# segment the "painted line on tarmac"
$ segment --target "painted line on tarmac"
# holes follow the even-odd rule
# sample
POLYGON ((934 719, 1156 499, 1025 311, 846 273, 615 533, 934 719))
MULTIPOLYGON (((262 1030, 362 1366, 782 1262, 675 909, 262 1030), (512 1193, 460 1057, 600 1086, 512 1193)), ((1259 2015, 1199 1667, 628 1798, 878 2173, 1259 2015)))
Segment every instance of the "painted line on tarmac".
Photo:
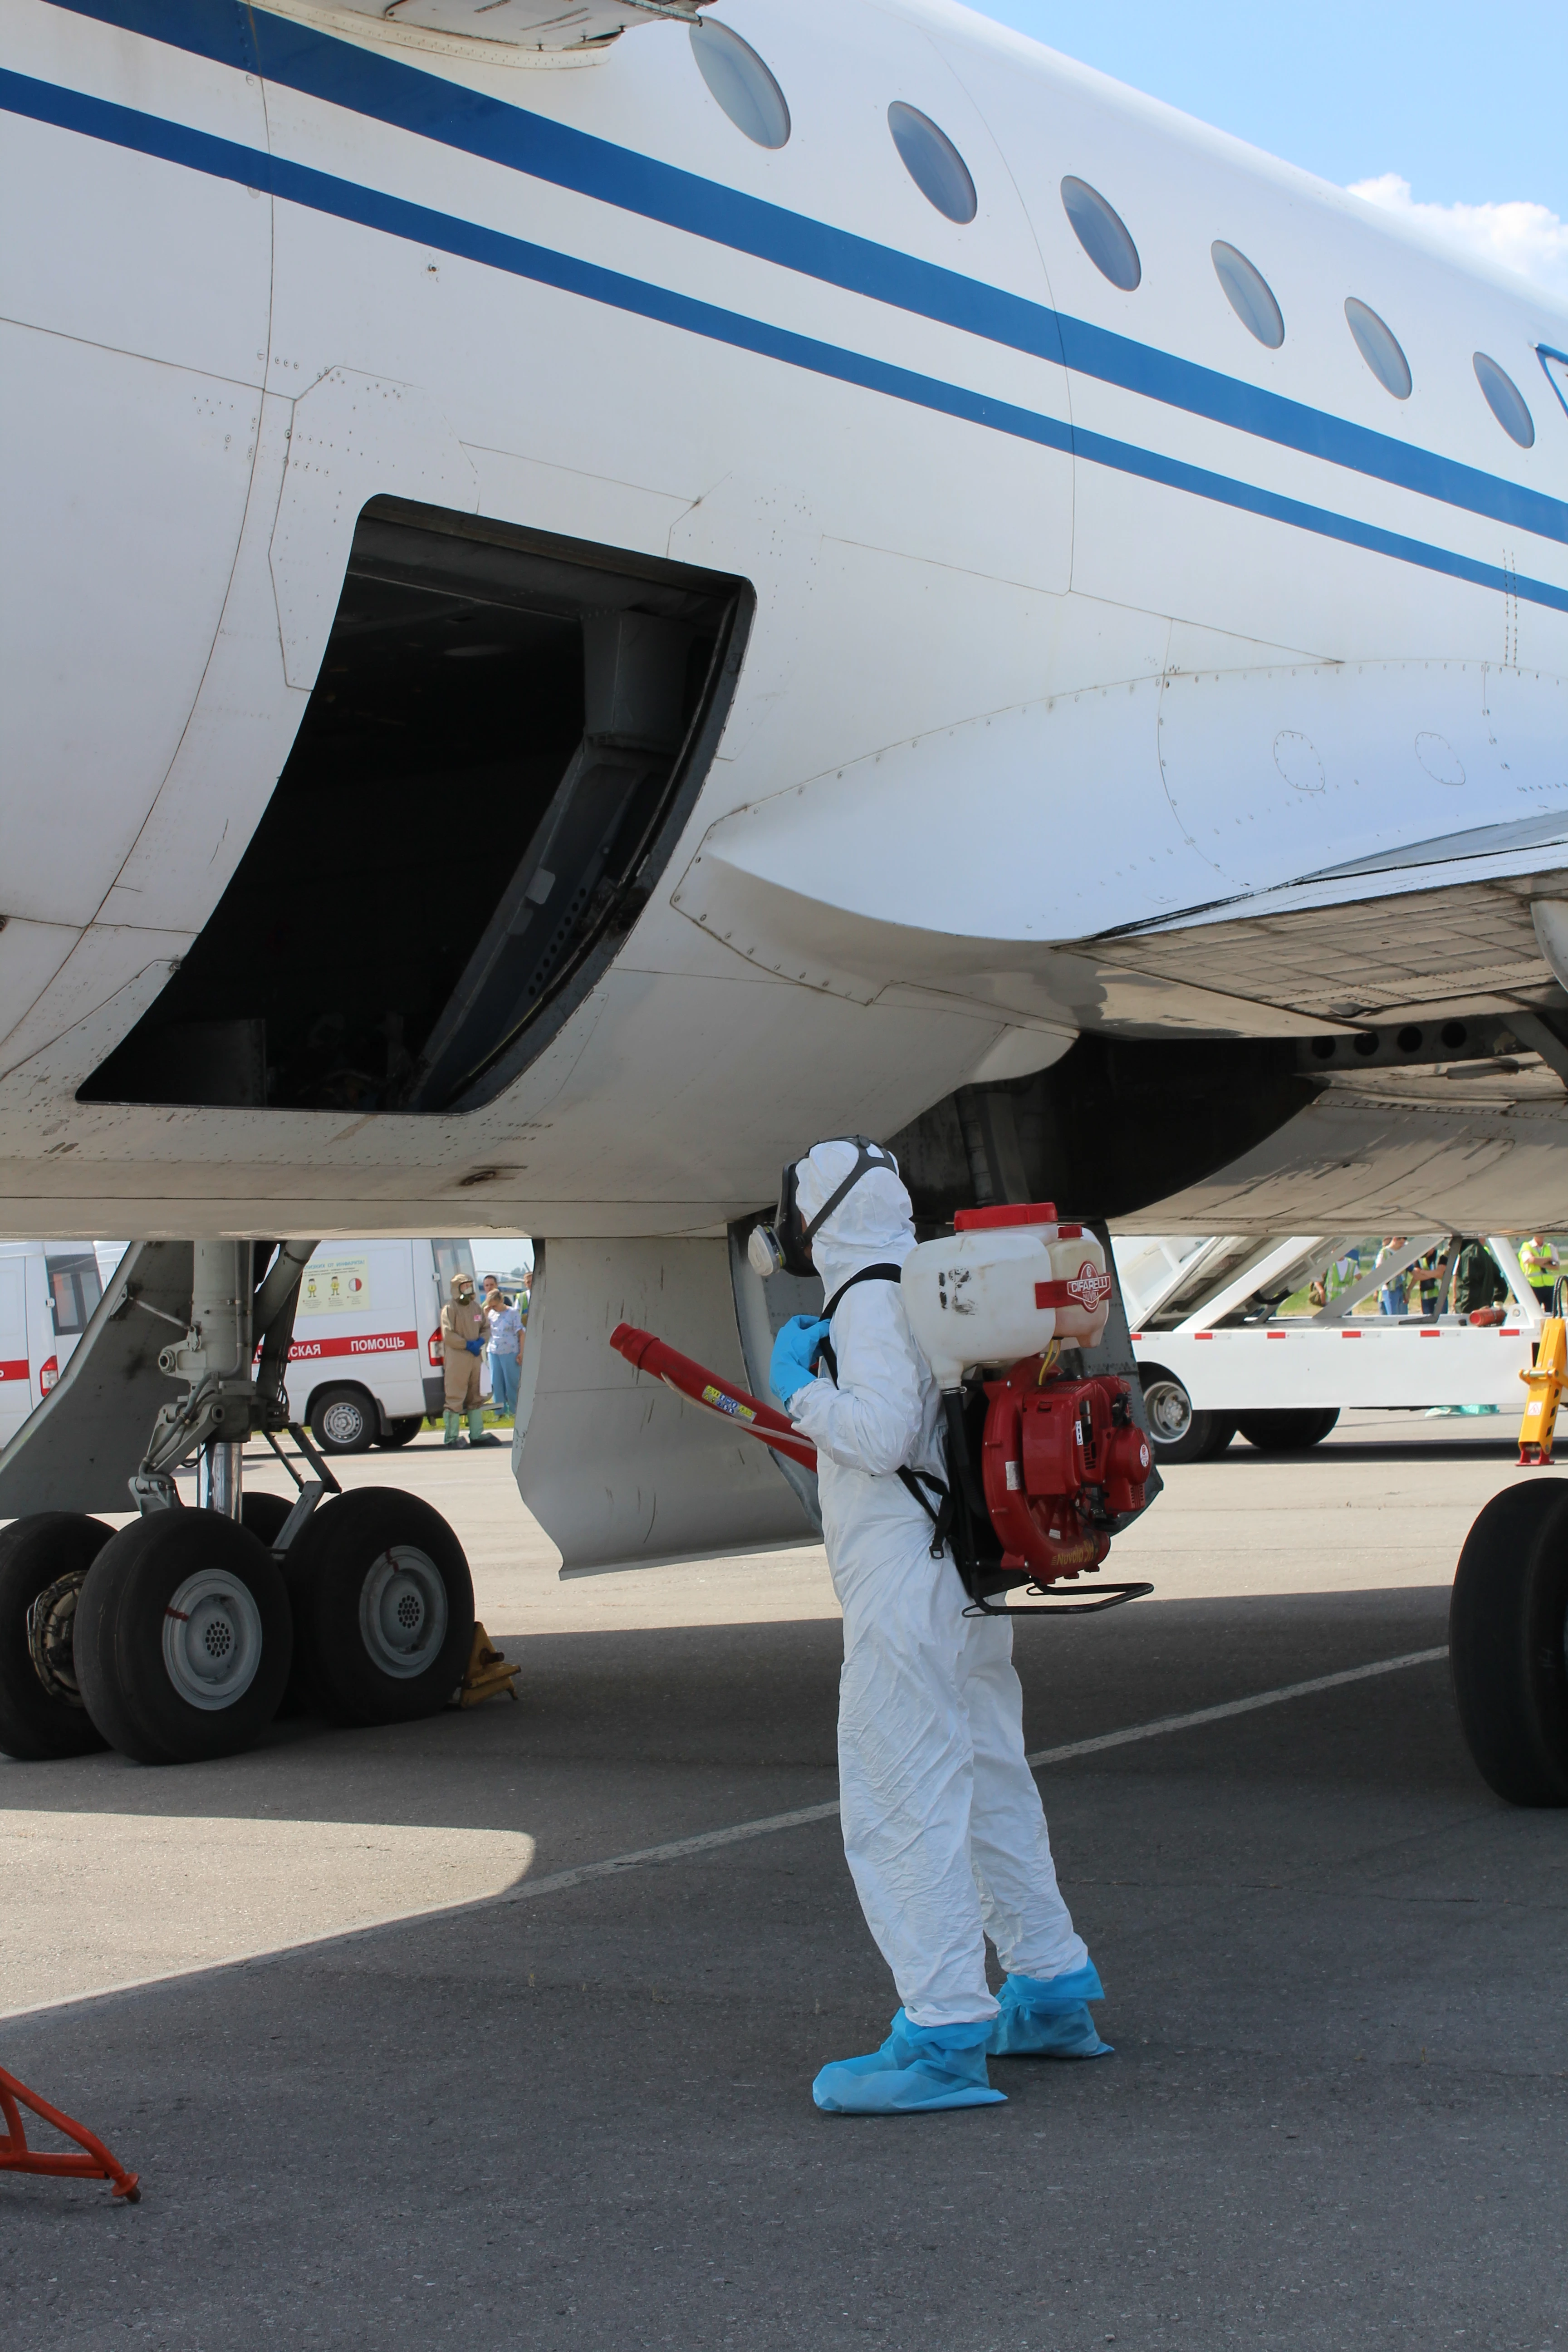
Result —
MULTIPOLYGON (((1216 1722, 1332 1689, 1447 1658, 1447 1647, 1439 1646, 1324 1675, 1236 1700, 1031 1753, 1026 1760, 1035 1769, 1216 1722)), ((838 1817, 840 1805, 834 1801, 692 1836, 526 1881, 492 1901, 509 1905, 570 1889, 646 1866, 670 1863, 736 1843, 838 1817)))

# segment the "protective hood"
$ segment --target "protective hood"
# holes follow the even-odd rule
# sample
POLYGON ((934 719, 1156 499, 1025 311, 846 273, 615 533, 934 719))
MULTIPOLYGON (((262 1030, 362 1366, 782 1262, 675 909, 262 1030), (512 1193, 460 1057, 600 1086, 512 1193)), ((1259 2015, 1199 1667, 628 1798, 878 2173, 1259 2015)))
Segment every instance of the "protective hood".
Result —
POLYGON ((471 1276, 459 1274, 453 1276, 450 1285, 450 1297, 454 1304, 463 1303, 465 1297, 472 1297, 476 1286, 471 1276))
MULTIPOLYGON (((916 1244, 910 1199, 904 1185, 890 1168, 869 1168, 816 1234, 811 1244, 812 1256, 829 1299, 857 1271, 883 1261, 901 1265, 916 1244)), ((807 1224, 855 1166, 857 1146, 844 1139, 819 1143, 797 1165, 797 1197, 807 1224)))

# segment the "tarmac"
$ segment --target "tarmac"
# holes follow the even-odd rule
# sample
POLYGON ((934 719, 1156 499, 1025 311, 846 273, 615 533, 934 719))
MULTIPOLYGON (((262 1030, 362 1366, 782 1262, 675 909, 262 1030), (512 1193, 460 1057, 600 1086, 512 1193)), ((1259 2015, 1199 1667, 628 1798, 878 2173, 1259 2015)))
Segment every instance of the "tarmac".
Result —
POLYGON ((348 1464, 344 1483, 407 1485, 449 1516, 473 1563, 480 1617, 521 1670, 519 1699, 397 1729, 349 1734, 290 1718, 252 1754, 209 1767, 150 1771, 112 1756, 0 1769, 0 2063, 102 2134, 144 2187, 130 2210, 97 2184, 0 2175, 0 2305, 6 2350, 522 2345, 531 2352, 1080 2352, 1083 2347, 1567 2347, 1568 1813, 1508 1809, 1476 1777, 1454 1722, 1444 1652, 1448 1581, 1470 1519, 1513 1475, 1510 1424, 1355 1413, 1312 1455, 1271 1460, 1245 1446, 1182 1471, 1112 1560, 1156 1594, 1107 1615, 1017 1627, 1016 1654, 1064 1891, 1108 1986, 1099 2021, 1116 2055, 1087 2063, 993 2062, 1006 2106, 898 2120, 824 2117, 808 2095, 816 2066, 879 2042, 895 1997, 854 1902, 834 1819, 837 1612, 817 1549, 559 1581, 552 1549, 520 1504, 504 1450, 448 1454, 426 1442, 348 1464))

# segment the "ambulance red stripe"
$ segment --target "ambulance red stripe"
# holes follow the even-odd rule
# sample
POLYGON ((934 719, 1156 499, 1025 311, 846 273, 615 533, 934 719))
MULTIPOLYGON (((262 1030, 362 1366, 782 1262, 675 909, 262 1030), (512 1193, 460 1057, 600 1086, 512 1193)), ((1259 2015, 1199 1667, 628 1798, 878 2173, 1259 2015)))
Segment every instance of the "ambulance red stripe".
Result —
POLYGON ((419 1345, 417 1333, 412 1329, 395 1333, 367 1334, 313 1340, 296 1340, 290 1348, 289 1361, 312 1361, 331 1357, 386 1354, 404 1351, 416 1351, 419 1345))

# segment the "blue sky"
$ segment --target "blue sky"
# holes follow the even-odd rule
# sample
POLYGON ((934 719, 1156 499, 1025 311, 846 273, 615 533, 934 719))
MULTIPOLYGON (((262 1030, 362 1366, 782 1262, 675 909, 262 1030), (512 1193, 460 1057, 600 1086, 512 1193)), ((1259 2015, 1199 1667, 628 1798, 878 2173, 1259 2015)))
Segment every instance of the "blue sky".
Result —
POLYGON ((1525 201, 1568 219, 1568 0, 971 0, 971 5, 1110 74, 1342 185, 1393 174, 1408 182, 1416 204, 1471 206, 1525 201))

